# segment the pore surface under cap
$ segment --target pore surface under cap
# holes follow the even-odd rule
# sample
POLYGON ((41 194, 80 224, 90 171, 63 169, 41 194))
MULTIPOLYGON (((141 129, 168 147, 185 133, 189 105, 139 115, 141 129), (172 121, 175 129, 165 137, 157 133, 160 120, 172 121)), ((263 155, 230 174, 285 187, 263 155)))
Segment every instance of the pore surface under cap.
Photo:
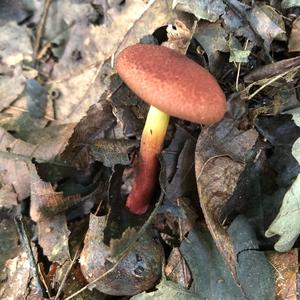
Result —
POLYGON ((148 45, 142 45, 138 44, 129 47, 123 50, 116 59, 116 69, 122 79, 128 86, 133 91, 141 98, 145 101, 170 115, 196 123, 211 124, 220 121, 223 117, 226 110, 226 101, 225 96, 214 77, 205 69, 193 61, 171 49, 162 46, 148 45))

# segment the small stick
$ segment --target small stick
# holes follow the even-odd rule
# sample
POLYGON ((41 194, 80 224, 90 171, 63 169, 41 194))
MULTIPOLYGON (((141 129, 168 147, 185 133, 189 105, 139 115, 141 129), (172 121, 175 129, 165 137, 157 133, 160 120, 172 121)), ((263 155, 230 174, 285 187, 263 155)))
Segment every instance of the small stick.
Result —
POLYGON ((36 281, 37 288, 39 292, 40 296, 44 297, 48 296, 43 286, 42 282, 40 278, 38 269, 31 245, 24 222, 22 216, 18 215, 14 219, 22 246, 25 250, 27 254, 30 266, 30 271, 31 269, 32 276, 36 281))
POLYGON ((36 39, 34 49, 34 57, 36 60, 40 45, 41 39, 43 34, 49 10, 52 0, 46 0, 46 1, 42 15, 42 16, 39 22, 36 35, 36 39))

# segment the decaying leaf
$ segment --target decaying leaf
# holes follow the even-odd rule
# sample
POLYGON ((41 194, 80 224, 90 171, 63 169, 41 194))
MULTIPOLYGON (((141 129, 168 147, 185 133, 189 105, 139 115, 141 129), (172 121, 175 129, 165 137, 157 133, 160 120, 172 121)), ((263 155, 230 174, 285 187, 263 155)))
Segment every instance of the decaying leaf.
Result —
POLYGON ((3 208, 12 208, 18 204, 17 199, 17 195, 14 190, 12 185, 10 184, 4 184, 0 189, 0 209, 3 208))
POLYGON ((27 293, 28 288, 28 284, 31 278, 30 271, 30 266, 28 258, 26 252, 22 251, 18 256, 14 258, 7 261, 5 273, 6 273, 6 277, 0 285, 0 295, 1 299, 22 299, 27 293))
POLYGON ((66 217, 62 214, 48 218, 44 217, 39 220, 37 224, 38 235, 38 239, 39 243, 43 250, 43 253, 47 256, 50 261, 60 263, 58 264, 63 264, 66 260, 70 259, 69 247, 68 243, 68 239, 70 232, 68 229, 67 224, 66 217))
POLYGON ((100 280, 95 281, 92 286, 104 293, 111 295, 133 295, 144 290, 151 288, 159 278, 161 273, 161 269, 163 252, 161 245, 153 240, 152 236, 145 232, 138 242, 134 245, 120 258, 116 261, 110 257, 110 248, 103 243, 105 223, 105 217, 98 217, 91 215, 89 229, 85 238, 83 250, 80 257, 80 263, 82 272, 88 282, 93 282, 97 277, 100 280))
POLYGON ((147 291, 132 297, 131 299, 134 300, 150 300, 154 299, 161 300, 168 299, 193 300, 197 300, 201 299, 201 296, 194 293, 195 292, 190 292, 190 291, 171 281, 168 281, 164 279, 156 286, 156 290, 152 292, 147 293, 147 291))
POLYGON ((173 248, 169 256, 167 264, 165 268, 165 273, 168 278, 169 279, 179 284, 185 288, 189 288, 190 285, 192 280, 192 275, 190 270, 186 262, 179 249, 180 248, 173 248))
POLYGON ((244 81, 248 83, 255 81, 261 80, 282 74, 300 65, 300 56, 298 56, 288 59, 284 59, 280 61, 265 65, 261 67, 259 67, 249 73, 244 77, 244 81))
POLYGON ((266 5, 260 6, 254 6, 251 11, 248 15, 247 18, 252 27, 257 34, 262 38, 265 47, 268 51, 271 43, 273 39, 286 40, 286 37, 284 28, 284 24, 281 16, 274 11, 273 9, 266 5))
POLYGON ((186 1, 188 0, 173 0, 173 8, 190 13, 194 14, 197 19, 200 20, 202 19, 207 20, 214 23, 225 10, 225 5, 223 1, 217 0, 203 0, 199 1, 193 0, 186 1))
POLYGON ((220 52, 229 52, 227 41, 226 39, 228 34, 219 22, 213 23, 201 22, 198 26, 194 36, 201 46, 205 51, 208 57, 210 69, 212 73, 219 72, 218 65, 220 62, 220 52))
POLYGON ((133 140, 123 140, 101 139, 97 139, 93 145, 91 145, 91 151, 93 158, 97 161, 103 162, 104 166, 111 167, 117 164, 128 165, 130 164, 129 153, 131 151, 138 146, 138 142, 133 140))
POLYGON ((0 137, 1 141, 0 150, 0 170, 3 180, 2 184, 12 184, 14 189, 18 196, 18 200, 20 201, 26 198, 30 195, 30 172, 29 168, 31 164, 31 159, 36 159, 36 161, 49 161, 54 159, 58 153, 62 150, 65 145, 66 141, 72 133, 74 125, 71 124, 63 126, 60 131, 56 131, 56 136, 51 139, 36 145, 25 142, 19 139, 16 139, 0 127, 0 137))
POLYGON ((241 289, 234 280, 222 256, 219 252, 215 244, 206 227, 197 225, 191 230, 186 240, 183 241, 180 247, 180 250, 190 269, 192 274, 193 280, 191 287, 189 290, 199 297, 198 299, 245 299, 241 289))
POLYGON ((75 126, 74 132, 68 142, 68 144, 61 155, 62 159, 66 160, 78 167, 83 169, 88 167, 94 160, 94 159, 91 153, 90 145, 97 139, 106 137, 107 132, 112 128, 115 123, 115 120, 112 113, 110 104, 105 102, 102 104, 96 104, 90 107, 85 117, 81 119, 79 123, 75 126))
POLYGON ((180 197, 189 197, 194 198, 195 190, 194 163, 194 159, 193 155, 195 147, 195 139, 186 131, 179 127, 176 131, 172 141, 168 147, 162 152, 161 162, 163 167, 160 182, 163 190, 166 191, 166 198, 173 202, 175 204, 180 197))
POLYGON ((119 45, 128 31, 142 15, 146 9, 145 3, 141 0, 135 0, 133 1, 128 1, 119 9, 113 9, 108 12, 108 18, 111 20, 107 26, 96 26, 91 24, 84 26, 79 22, 74 25, 70 30, 70 37, 59 63, 55 65, 53 72, 53 87, 60 91, 61 95, 59 99, 64 105, 57 105, 57 119, 67 121, 79 121, 85 113, 89 106, 97 102, 108 87, 104 80, 108 75, 105 61, 109 58, 119 45))
POLYGON ((226 232, 218 221, 221 209, 230 198, 234 192, 240 175, 245 167, 244 163, 248 153, 254 145, 257 139, 258 135, 256 131, 252 129, 243 132, 235 128, 231 120, 225 118, 217 127, 208 129, 202 131, 197 142, 195 159, 196 175, 201 206, 209 229, 215 241, 218 248, 224 257, 234 277, 237 278, 236 273, 236 259, 233 250, 233 244, 226 232))
MULTIPOLYGON (((276 251, 283 252, 288 251, 293 245, 300 233, 300 209, 299 211, 300 200, 298 196, 300 193, 300 173, 296 178, 292 185, 284 196, 281 208, 277 216, 268 229, 265 233, 266 237, 271 237, 277 234, 281 237, 274 247, 276 251)), ((293 145, 292 150, 292 154, 300 165, 300 136, 293 145)), ((293 114, 293 119, 297 126, 300 127, 300 109, 298 108, 293 110, 286 113, 293 114)))
POLYGON ((115 52, 114 51, 114 56, 117 56, 120 51, 130 45, 136 44, 136 43, 140 42, 140 39, 154 33, 154 31, 162 26, 164 26, 173 21, 176 15, 175 13, 171 8, 171 0, 154 0, 148 4, 150 4, 144 12, 140 17, 135 23, 133 27, 131 27, 124 37, 122 41, 115 52))
POLYGON ((57 215, 64 213, 67 209, 74 205, 80 203, 81 199, 79 195, 69 196, 63 196, 63 192, 55 192, 51 184, 42 180, 37 173, 35 166, 30 165, 30 176, 31 190, 30 188, 31 196, 30 217, 36 222, 42 221, 44 219, 51 219, 57 215))
POLYGON ((0 77, 0 109, 2 110, 8 106, 23 92, 25 85, 26 78, 25 77, 20 66, 19 66, 10 72, 5 73, 7 74, 1 74, 0 77))
MULTIPOLYGON (((269 52, 270 46, 274 39, 285 40, 287 39, 286 36, 283 19, 278 13, 269 6, 265 4, 261 5, 255 5, 251 7, 239 1, 233 0, 228 0, 226 1, 231 9, 235 12, 242 21, 247 21, 250 26, 251 30, 256 34, 256 43, 260 44, 262 42, 267 52, 269 52), (261 40, 257 40, 258 36, 261 40)), ((253 40, 252 34, 248 34, 244 26, 244 30, 240 33, 251 40, 253 40)), ((237 25, 239 29, 241 27, 237 25)), ((228 17, 227 20, 228 23, 228 17)))
POLYGON ((299 6, 299 0, 282 0, 281 3, 281 7, 284 9, 286 9, 299 6))
POLYGON ((278 300, 293 299, 297 299, 297 276, 299 267, 298 260, 298 252, 297 248, 285 253, 281 253, 273 252, 268 253, 268 258, 273 268, 275 277, 276 284, 275 288, 276 298, 278 300))
MULTIPOLYGON (((18 244, 18 236, 16 227, 13 218, 10 216, 6 216, 2 213, 1 212, 0 231, 0 237, 1 241, 0 248, 0 276, 2 275, 1 272, 2 271, 5 264, 8 259, 12 259, 19 255, 20 249, 20 248, 18 244)), ((0 290, 1 288, 1 282, 0 284, 0 290)))
POLYGON ((22 0, 12 0, 10 1, 2 1, 0 4, 0 26, 1 26, 10 21, 16 21, 18 24, 25 20, 30 14, 31 13, 25 9, 28 8, 24 4, 22 0))
POLYGON ((300 52, 300 16, 293 21, 291 34, 290 34, 288 46, 289 52, 300 52))
POLYGON ((63 213, 66 209, 80 201, 80 196, 73 196, 65 197, 60 193, 55 192, 50 183, 43 182, 39 177, 34 166, 30 166, 31 176, 31 201, 30 214, 32 219, 37 222, 38 236, 39 243, 43 249, 43 251, 50 261, 56 262, 63 264, 66 260, 70 258, 68 242, 68 238, 70 233, 68 229, 65 215, 63 213))
POLYGON ((244 63, 248 62, 248 58, 251 52, 250 50, 244 49, 243 48, 240 44, 238 40, 232 36, 230 36, 228 43, 230 51, 230 55, 229 62, 244 63))

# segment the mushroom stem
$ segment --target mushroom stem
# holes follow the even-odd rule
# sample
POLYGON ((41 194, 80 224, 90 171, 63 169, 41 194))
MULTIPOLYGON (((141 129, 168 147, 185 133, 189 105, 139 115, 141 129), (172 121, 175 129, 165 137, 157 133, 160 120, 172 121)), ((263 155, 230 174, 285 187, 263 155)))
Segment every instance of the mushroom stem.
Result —
POLYGON ((150 107, 142 134, 139 157, 139 163, 134 184, 130 193, 127 199, 126 205, 133 214, 144 214, 147 210, 157 181, 156 178, 159 165, 158 156, 162 148, 169 121, 169 115, 150 105, 150 107))

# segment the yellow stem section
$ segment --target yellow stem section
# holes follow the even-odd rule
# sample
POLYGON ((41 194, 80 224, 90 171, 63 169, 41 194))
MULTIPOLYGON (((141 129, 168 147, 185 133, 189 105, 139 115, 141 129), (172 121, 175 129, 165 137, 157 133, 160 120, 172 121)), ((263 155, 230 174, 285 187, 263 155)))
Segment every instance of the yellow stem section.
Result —
POLYGON ((169 115, 152 106, 151 106, 148 113, 141 140, 139 159, 139 163, 135 180, 133 187, 127 199, 126 205, 133 214, 144 214, 148 208, 154 191, 155 185, 157 182, 157 175, 159 167, 158 156, 162 148, 165 135, 168 127, 169 119, 169 115))
POLYGON ((150 106, 144 127, 141 140, 141 149, 140 151, 142 155, 144 151, 159 154, 161 150, 169 122, 169 115, 161 111, 154 106, 150 106))

